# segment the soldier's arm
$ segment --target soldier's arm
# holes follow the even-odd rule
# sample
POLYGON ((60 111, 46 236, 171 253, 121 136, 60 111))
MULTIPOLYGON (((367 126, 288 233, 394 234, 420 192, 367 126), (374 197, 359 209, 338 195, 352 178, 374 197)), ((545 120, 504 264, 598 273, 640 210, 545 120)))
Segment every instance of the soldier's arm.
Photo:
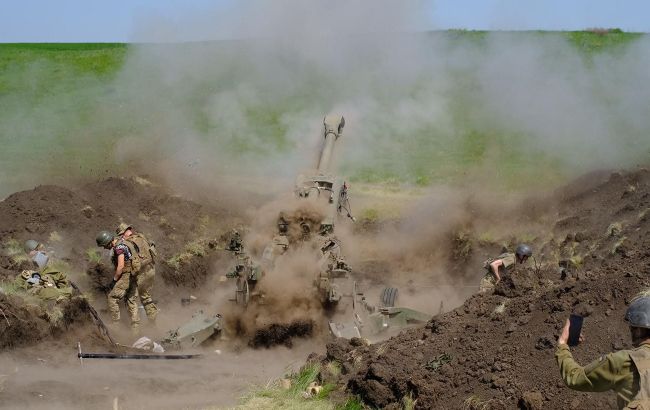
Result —
POLYGON ((499 268, 502 264, 503 266, 503 261, 500 259, 496 259, 498 260, 493 261, 490 265, 494 274, 495 274, 498 283, 500 280, 499 268))
POLYGON ((122 274, 123 268, 124 270, 125 259, 124 254, 120 254, 117 258, 117 263, 116 270, 114 276, 114 281, 118 281, 120 278, 122 274))
POLYGON ((560 371, 562 379, 569 388, 580 391, 591 392, 602 392, 612 389, 621 378, 622 358, 620 352, 616 353, 611 353, 596 360, 584 367, 580 366, 573 358, 568 346, 562 343, 558 345, 555 355, 560 371))

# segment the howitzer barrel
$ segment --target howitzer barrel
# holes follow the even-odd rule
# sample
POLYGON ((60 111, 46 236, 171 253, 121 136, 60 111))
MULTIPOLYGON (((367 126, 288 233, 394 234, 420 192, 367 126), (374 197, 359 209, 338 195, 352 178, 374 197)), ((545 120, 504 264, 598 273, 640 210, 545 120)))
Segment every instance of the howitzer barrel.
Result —
POLYGON ((341 136, 345 121, 343 117, 339 115, 327 115, 324 119, 324 137, 325 139, 321 153, 317 168, 318 172, 322 173, 326 173, 329 169, 330 164, 336 140, 341 136))

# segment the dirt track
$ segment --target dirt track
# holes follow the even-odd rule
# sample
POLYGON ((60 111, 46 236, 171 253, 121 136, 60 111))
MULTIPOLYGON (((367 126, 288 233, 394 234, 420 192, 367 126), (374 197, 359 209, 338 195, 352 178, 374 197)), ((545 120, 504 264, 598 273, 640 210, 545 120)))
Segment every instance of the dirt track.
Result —
MULTIPOLYGON (((578 394, 563 387, 553 357, 558 328, 573 309, 586 309, 591 313, 585 324, 586 343, 574 350, 581 363, 627 344, 627 328, 620 319, 630 298, 647 284, 650 267, 650 175, 645 169, 628 173, 593 173, 543 198, 532 198, 511 209, 517 217, 500 225, 502 237, 491 240, 481 237, 482 219, 496 219, 499 213, 474 201, 465 201, 462 216, 410 247, 408 256, 387 252, 377 261, 355 260, 357 273, 370 283, 403 266, 413 269, 441 262, 449 273, 446 285, 459 286, 479 283, 481 260, 500 251, 501 244, 519 243, 520 225, 536 231, 532 241, 540 267, 520 270, 503 281, 494 295, 474 295, 456 310, 435 317, 424 329, 411 330, 380 344, 364 347, 341 340, 329 342, 325 359, 342 362, 344 372, 335 382, 373 407, 398 407, 403 397, 412 395, 418 408, 460 408, 472 396, 476 409, 487 402, 489 408, 613 408, 613 395, 578 394), (569 260, 569 275, 562 280, 558 271, 558 260, 569 260)), ((102 270, 88 260, 86 250, 95 248, 94 233, 122 221, 130 222, 156 239, 162 257, 154 296, 167 312, 155 336, 198 308, 215 309, 214 299, 227 300, 230 289, 217 282, 229 263, 222 249, 225 232, 248 222, 245 215, 209 205, 201 205, 167 194, 164 189, 140 178, 111 178, 76 189, 44 186, 12 195, 0 203, 0 237, 19 240, 33 238, 47 242, 59 258, 73 267, 70 276, 94 297, 94 303, 102 313, 106 299, 94 288, 102 270), (170 262, 192 243, 201 245, 201 251, 170 262), (179 297, 198 296, 197 306, 181 307, 179 297), (119 206, 124 197, 133 198, 127 207, 119 206)), ((31 325, 22 327, 0 320, 0 339, 3 347, 15 347, 43 340, 66 352, 78 338, 90 349, 105 348, 88 320, 76 315, 64 328, 52 328, 7 298, 0 300, 17 317, 8 319, 31 325)), ((9 376, 7 383, 24 387, 6 401, 22 407, 21 397, 33 390, 20 379, 44 365, 43 384, 56 383, 56 369, 74 372, 69 357, 50 360, 46 366, 36 359, 45 351, 42 346, 2 353, 3 368, 16 367, 28 369, 23 375, 9 376)), ((409 235, 418 230, 421 218, 408 227, 409 221, 366 221, 350 232, 361 242, 372 242, 378 234, 406 223, 409 235)), ((263 377, 279 376, 283 364, 307 353, 300 348, 280 357, 285 363, 272 363, 263 377)), ((150 394, 158 394, 175 381, 162 375, 150 382, 140 379, 150 394)), ((22 267, 4 255, 0 259, 0 279, 15 275, 22 267)), ((114 395, 90 389, 78 399, 106 401, 114 395)), ((178 374, 190 392, 194 375, 189 369, 178 374)), ((215 388, 210 381, 195 384, 199 397, 215 388)), ((207 363, 199 372, 201 378, 220 377, 207 363)), ((118 396, 141 404, 136 393, 125 388, 118 396)), ((439 291, 424 299, 424 305, 439 307, 439 291)), ((52 385, 46 389, 58 403, 67 403, 52 385)), ((417 288, 417 283, 407 276, 391 278, 417 288)), ((236 386, 253 374, 245 371, 234 377, 236 386)), ((232 388, 225 403, 231 402, 242 391, 232 388)), ((440 280, 439 276, 416 276, 419 281, 440 280)), ((98 379, 109 385, 122 383, 108 377, 98 379)), ((474 291, 467 288, 454 297, 465 297, 474 291)), ((125 377, 137 377, 135 367, 125 373, 125 377)), ((211 400, 192 402, 187 395, 188 404, 204 405, 211 400)), ((235 343, 234 353, 247 343, 235 343)), ((59 389, 72 392, 73 383, 59 389)), ((102 368, 99 375, 111 370, 102 368)))

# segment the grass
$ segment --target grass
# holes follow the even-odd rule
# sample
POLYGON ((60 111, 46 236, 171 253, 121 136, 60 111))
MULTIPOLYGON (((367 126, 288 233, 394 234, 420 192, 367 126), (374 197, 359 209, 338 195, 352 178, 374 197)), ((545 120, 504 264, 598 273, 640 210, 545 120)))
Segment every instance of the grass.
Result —
MULTIPOLYGON (((288 388, 284 387, 280 380, 273 381, 266 385, 252 391, 242 398, 241 404, 233 410, 263 409, 303 409, 307 408, 317 410, 334 410, 338 408, 328 400, 328 396, 334 390, 334 385, 324 385, 317 394, 311 395, 307 394, 308 387, 317 381, 321 366, 317 364, 312 364, 304 367, 298 372, 288 375, 287 379, 291 382, 288 388)), ((356 408, 351 405, 348 407, 337 407, 351 409, 356 408)))
POLYGON ((87 248, 85 252, 86 258, 89 262, 94 263, 100 263, 102 259, 102 254, 98 249, 94 248, 87 248))
POLYGON ((197 240, 187 243, 184 248, 180 253, 175 255, 171 257, 166 261, 169 265, 175 269, 179 269, 182 264, 187 261, 195 257, 201 257, 205 256, 207 251, 205 241, 201 239, 197 239, 197 240))
POLYGON ((488 400, 483 399, 477 395, 473 395, 465 399, 461 408, 463 410, 488 410, 491 408, 493 400, 492 399, 488 400))
POLYGON ((610 224, 606 230, 606 236, 609 237, 619 237, 622 232, 623 228, 622 223, 618 222, 613 222, 615 223, 610 224))
POLYGON ((9 295, 23 294, 24 293, 22 289, 18 287, 16 283, 13 281, 0 281, 0 289, 1 287, 3 293, 9 295))
POLYGON ((402 400, 402 409, 405 410, 414 410, 416 405, 417 399, 414 399, 411 393, 409 393, 409 394, 403 397, 402 400))
MULTIPOLYGON (((28 167, 36 174, 65 178, 70 175, 101 176, 121 169, 112 156, 116 137, 144 138, 161 126, 156 114, 142 115, 136 110, 121 107, 133 97, 115 84, 134 45, 107 43, 70 44, 20 44, 0 44, 0 106, 6 107, 0 111, 0 143, 3 147, 0 158, 4 170, 28 167)), ((409 131, 407 135, 399 135, 400 130, 388 130, 387 134, 400 152, 399 157, 382 149, 381 144, 369 148, 370 161, 342 160, 342 173, 355 182, 424 186, 436 183, 453 183, 466 178, 468 170, 487 168, 508 190, 552 186, 566 177, 563 164, 554 158, 517 143, 523 136, 498 129, 469 129, 457 135, 447 135, 433 125, 409 131)), ((300 112, 318 96, 300 87, 279 99, 254 89, 253 96, 241 113, 245 129, 224 129, 221 122, 211 118, 207 108, 215 92, 229 89, 227 78, 218 78, 191 85, 171 102, 190 119, 186 127, 209 147, 218 143, 220 151, 232 156, 245 155, 253 159, 273 157, 281 158, 296 151, 286 134, 288 129, 286 117, 300 112)), ((588 59, 601 53, 623 50, 642 35, 611 29, 574 32, 536 33, 541 36, 562 36, 588 59)), ((472 105, 472 91, 476 84, 459 73, 458 84, 453 85, 450 97, 455 124, 464 124, 481 109, 472 105)), ((442 35, 460 43, 480 45, 490 37, 486 31, 452 30, 444 33, 432 32, 426 36, 434 37, 442 35)), ((5 172, 0 198, 21 184, 20 173, 5 172)), ((162 73, 152 73, 152 88, 167 86, 165 78, 158 78, 162 73)), ((312 76, 315 85, 327 77, 314 66, 312 76)), ((159 89, 163 95, 175 89, 159 89)), ((337 96, 324 95, 335 102, 337 96)), ((233 71, 232 76, 247 75, 233 71)), ((325 110, 330 101, 321 104, 325 110)))

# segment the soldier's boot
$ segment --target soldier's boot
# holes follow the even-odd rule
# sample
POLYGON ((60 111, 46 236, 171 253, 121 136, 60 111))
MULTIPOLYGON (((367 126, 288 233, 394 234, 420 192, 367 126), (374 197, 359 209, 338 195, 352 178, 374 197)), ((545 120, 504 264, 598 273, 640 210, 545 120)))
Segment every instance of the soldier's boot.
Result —
POLYGON ((152 300, 147 301, 149 302, 143 302, 143 306, 149 321, 149 322, 154 323, 158 314, 159 310, 152 300))

